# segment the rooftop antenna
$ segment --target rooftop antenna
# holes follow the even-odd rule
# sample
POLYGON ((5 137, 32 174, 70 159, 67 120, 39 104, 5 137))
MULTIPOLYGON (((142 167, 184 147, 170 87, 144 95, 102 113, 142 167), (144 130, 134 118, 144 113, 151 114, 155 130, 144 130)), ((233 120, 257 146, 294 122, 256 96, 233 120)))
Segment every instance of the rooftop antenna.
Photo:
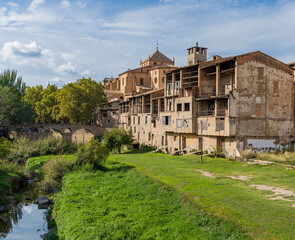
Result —
POLYGON ((200 46, 199 45, 198 41, 197 43, 196 41, 196 47, 200 46))
POLYGON ((158 50, 159 44, 157 39, 157 45, 156 49, 158 50))

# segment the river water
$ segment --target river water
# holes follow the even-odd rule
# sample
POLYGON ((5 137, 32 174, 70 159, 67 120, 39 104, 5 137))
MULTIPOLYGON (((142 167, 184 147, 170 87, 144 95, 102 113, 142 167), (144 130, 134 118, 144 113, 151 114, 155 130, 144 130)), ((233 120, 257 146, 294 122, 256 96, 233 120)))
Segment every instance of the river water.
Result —
POLYGON ((43 239, 42 236, 48 231, 46 217, 47 209, 38 209, 38 204, 34 203, 37 198, 43 196, 48 196, 40 190, 37 183, 33 183, 28 185, 27 189, 22 192, 23 200, 19 203, 15 204, 9 208, 5 210, 0 212, 0 239, 11 240, 36 240, 43 239))

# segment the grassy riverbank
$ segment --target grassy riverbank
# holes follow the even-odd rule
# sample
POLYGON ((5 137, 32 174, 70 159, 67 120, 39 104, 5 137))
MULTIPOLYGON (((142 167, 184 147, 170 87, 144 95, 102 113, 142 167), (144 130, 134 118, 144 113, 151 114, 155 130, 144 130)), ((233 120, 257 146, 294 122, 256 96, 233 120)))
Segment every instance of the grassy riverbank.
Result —
POLYGON ((130 154, 112 155, 109 159, 113 161, 118 161, 135 167, 135 169, 141 173, 166 184, 178 192, 188 197, 206 211, 224 220, 238 224, 255 239, 292 239, 295 235, 295 196, 293 195, 295 191, 295 171, 286 169, 286 167, 275 164, 266 166, 260 165, 253 165, 216 158, 205 158, 205 163, 200 163, 199 157, 193 156, 171 156, 163 154, 155 154, 147 153, 145 154, 130 154))
POLYGON ((159 182, 140 174, 129 166, 117 163, 107 164, 107 170, 104 172, 74 172, 69 174, 64 178, 62 192, 58 193, 55 198, 54 214, 60 237, 66 239, 247 239, 247 236, 240 231, 236 224, 229 223, 208 215, 189 200, 169 187, 159 182))

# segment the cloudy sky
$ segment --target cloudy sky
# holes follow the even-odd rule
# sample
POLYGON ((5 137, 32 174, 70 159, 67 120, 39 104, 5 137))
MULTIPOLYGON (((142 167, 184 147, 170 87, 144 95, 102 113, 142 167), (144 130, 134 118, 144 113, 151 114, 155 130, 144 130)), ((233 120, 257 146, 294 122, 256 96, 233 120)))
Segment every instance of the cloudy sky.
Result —
POLYGON ((116 76, 129 68, 138 67, 140 59, 144 59, 154 52, 158 41, 160 51, 171 58, 176 57, 176 66, 182 66, 186 64, 186 48, 193 46, 197 40, 200 45, 208 48, 209 58, 216 54, 223 56, 235 55, 257 50, 262 51, 286 63, 295 62, 295 0, 158 0, 150 0, 146 1, 138 0, 106 0, 102 1, 88 0, 24 0, 12 1, 0 0, 0 70, 9 69, 16 69, 28 86, 32 85, 53 83, 59 86, 82 77, 90 77, 100 82, 105 76, 116 76))

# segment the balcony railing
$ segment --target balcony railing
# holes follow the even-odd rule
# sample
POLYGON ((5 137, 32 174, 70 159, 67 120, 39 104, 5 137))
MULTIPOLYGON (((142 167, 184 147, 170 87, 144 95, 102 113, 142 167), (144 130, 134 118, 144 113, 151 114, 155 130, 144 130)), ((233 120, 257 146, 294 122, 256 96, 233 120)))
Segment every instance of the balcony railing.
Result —
POLYGON ((198 112, 198 116, 216 116, 214 115, 219 116, 227 116, 228 114, 228 110, 223 109, 221 110, 210 110, 200 111, 198 112))

